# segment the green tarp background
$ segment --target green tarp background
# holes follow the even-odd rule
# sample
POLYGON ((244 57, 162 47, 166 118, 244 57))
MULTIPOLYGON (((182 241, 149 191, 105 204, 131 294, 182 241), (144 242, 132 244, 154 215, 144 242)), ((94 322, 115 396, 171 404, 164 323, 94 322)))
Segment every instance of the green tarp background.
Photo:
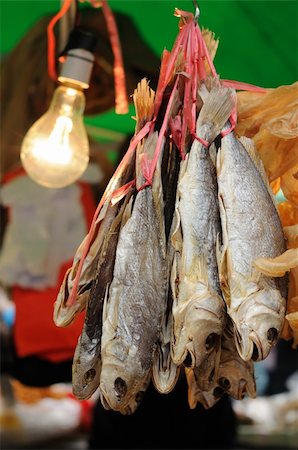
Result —
MULTIPOLYGON (((255 84, 265 87, 276 87, 283 84, 290 84, 297 81, 298 67, 297 57, 298 53, 298 2, 294 0, 273 1, 243 0, 203 0, 198 2, 201 12, 199 25, 211 29, 220 40, 215 65, 221 77, 255 84)), ((194 12, 193 2, 189 0, 110 0, 109 5, 113 10, 123 12, 131 16, 150 47, 160 56, 164 48, 170 50, 178 31, 178 19, 173 15, 175 7, 194 12)), ((60 8, 60 0, 0 0, 0 50, 2 55, 10 51, 37 20, 44 15, 50 13, 55 14, 60 8)), ((118 116, 113 111, 86 119, 90 123, 105 128, 126 133, 133 132, 135 123, 131 118, 134 112, 132 104, 128 115, 118 116)), ((91 7, 81 3, 79 7, 91 7)))

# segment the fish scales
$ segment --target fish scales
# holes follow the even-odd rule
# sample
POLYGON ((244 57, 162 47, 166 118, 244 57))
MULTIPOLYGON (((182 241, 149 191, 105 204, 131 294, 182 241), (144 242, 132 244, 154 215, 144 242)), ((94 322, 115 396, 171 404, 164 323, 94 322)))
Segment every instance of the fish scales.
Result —
POLYGON ((102 357, 103 363, 100 386, 103 399, 114 409, 126 413, 132 401, 144 388, 145 381, 149 379, 154 351, 160 336, 162 319, 165 310, 167 278, 164 239, 162 235, 151 188, 146 188, 137 193, 133 207, 131 216, 121 229, 117 248, 113 279, 106 307, 102 340, 102 357), (117 388, 120 379, 125 393, 120 394, 117 388))
POLYGON ((220 289, 216 256, 216 241, 221 232, 217 192, 216 170, 209 155, 209 150, 196 142, 192 150, 191 150, 187 164, 187 171, 179 184, 180 199, 179 206, 183 236, 183 240, 185 245, 185 273, 189 272, 192 268, 193 261, 197 258, 204 257, 206 262, 209 286, 211 290, 220 294, 220 289))
POLYGON ((224 246, 221 273, 221 281, 227 304, 229 314, 234 322, 237 339, 237 348, 242 358, 248 360, 252 357, 256 360, 265 358, 276 341, 284 320, 285 300, 283 296, 284 284, 281 279, 269 277, 257 272, 252 263, 259 257, 268 258, 273 258, 283 253, 286 249, 286 244, 279 216, 264 176, 252 151, 254 147, 245 146, 235 137, 234 133, 230 133, 221 140, 221 147, 218 153, 217 164, 219 193, 221 217, 223 226, 224 246))
POLYGON ((156 341, 157 331, 160 332, 160 326, 162 310, 159 300, 159 291, 158 287, 162 287, 160 274, 164 272, 163 258, 159 249, 158 232, 153 203, 151 189, 143 189, 138 195, 134 205, 132 220, 124 227, 117 251, 117 260, 111 292, 112 297, 115 286, 122 285, 122 293, 119 305, 119 320, 116 334, 120 334, 128 349, 133 345, 138 346, 141 363, 144 368, 148 369, 150 362, 150 356, 156 341), (152 266, 152 261, 158 265, 152 266))
POLYGON ((98 257, 98 261, 96 273, 89 295, 84 323, 81 335, 78 341, 74 356, 72 370, 72 380, 73 392, 76 397, 81 400, 90 398, 100 384, 101 356, 102 317, 104 300, 109 286, 112 280, 115 257, 119 231, 124 205, 120 208, 116 205, 110 209, 110 215, 114 216, 114 221, 111 223, 110 228, 105 235, 100 253, 98 257))
MULTIPOLYGON (((172 289, 174 297, 173 308, 173 325, 172 356, 175 364, 185 364, 197 369, 201 366, 200 377, 201 387, 208 390, 213 383, 219 361, 220 351, 220 336, 224 330, 226 315, 226 308, 221 293, 217 263, 217 242, 221 241, 220 236, 221 232, 216 175, 216 170, 208 148, 195 139, 190 150, 185 159, 181 164, 177 193, 174 230, 172 234, 172 241, 176 251, 172 274, 172 289)), ((197 135, 211 143, 219 133, 229 116, 234 105, 233 91, 223 88, 213 88, 207 96, 198 118, 196 130, 197 135)))
POLYGON ((224 202, 226 211, 230 253, 233 253, 233 264, 236 271, 246 276, 251 270, 251 265, 252 261, 259 257, 273 257, 285 252, 285 241, 277 210, 273 204, 267 188, 257 169, 251 160, 250 156, 240 142, 235 139, 231 133, 223 139, 225 156, 220 172, 219 177, 221 185, 225 184, 229 186, 229 194, 224 195, 224 202), (243 226, 237 226, 240 222, 243 226), (250 245, 253 241, 256 245, 250 245))

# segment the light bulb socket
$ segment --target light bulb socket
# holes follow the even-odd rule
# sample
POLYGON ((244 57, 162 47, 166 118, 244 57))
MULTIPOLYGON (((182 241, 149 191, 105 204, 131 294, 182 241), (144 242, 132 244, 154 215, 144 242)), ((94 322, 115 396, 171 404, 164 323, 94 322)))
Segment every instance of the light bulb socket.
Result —
POLYGON ((79 28, 75 28, 71 33, 66 47, 60 56, 64 55, 64 61, 62 65, 61 72, 58 78, 59 82, 67 82, 73 84, 78 84, 82 89, 87 89, 89 86, 94 60, 95 59, 93 53, 96 47, 97 39, 95 35, 89 31, 79 28))
POLYGON ((81 27, 75 27, 70 34, 65 49, 61 52, 60 56, 65 56, 69 50, 80 48, 80 49, 84 49, 92 53, 94 53, 98 39, 96 35, 89 30, 81 27))

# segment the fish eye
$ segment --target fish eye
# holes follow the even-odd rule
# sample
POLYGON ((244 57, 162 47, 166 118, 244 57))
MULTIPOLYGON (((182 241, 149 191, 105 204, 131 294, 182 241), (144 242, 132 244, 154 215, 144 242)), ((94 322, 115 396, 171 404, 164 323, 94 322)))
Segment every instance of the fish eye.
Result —
POLYGON ((213 396, 216 398, 221 398, 223 396, 224 392, 224 390, 220 387, 219 386, 215 388, 213 392, 213 396))
POLYGON ((276 328, 270 328, 267 332, 267 338, 270 343, 272 343, 277 339, 278 333, 278 332, 276 328))
POLYGON ((230 382, 227 378, 223 377, 221 377, 218 382, 220 386, 223 390, 228 390, 231 386, 230 382))
POLYGON ((114 387, 117 394, 117 397, 122 398, 126 395, 127 391, 127 385, 125 381, 121 378, 119 377, 115 379, 114 383, 114 387))
POLYGON ((96 370, 92 368, 93 369, 89 369, 84 375, 85 381, 88 383, 92 381, 93 381, 93 378, 94 380, 96 374, 96 370))
POLYGON ((212 350, 215 346, 217 342, 218 338, 218 335, 215 333, 211 333, 206 339, 205 343, 205 347, 207 351, 208 351, 212 350))
POLYGON ((135 399, 137 403, 141 403, 142 400, 144 396, 145 392, 144 391, 140 391, 136 394, 136 398, 135 399))

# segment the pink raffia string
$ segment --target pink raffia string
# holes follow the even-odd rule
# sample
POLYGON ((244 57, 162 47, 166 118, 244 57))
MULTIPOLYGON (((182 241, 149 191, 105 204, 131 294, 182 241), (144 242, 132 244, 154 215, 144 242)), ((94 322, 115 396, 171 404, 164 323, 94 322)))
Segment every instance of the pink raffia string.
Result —
POLYGON ((185 71, 188 76, 185 79, 184 87, 183 108, 182 120, 181 139, 181 146, 180 150, 181 156, 184 160, 186 153, 185 149, 188 124, 191 120, 191 71, 192 65, 191 54, 192 50, 191 45, 192 31, 193 21, 188 27, 188 38, 186 43, 185 62, 185 71))
POLYGON ((197 133, 194 133, 192 134, 195 139, 201 143, 204 147, 209 148, 209 146, 212 144, 210 143, 202 138, 201 138, 197 135, 195 134, 197 133))
POLYGON ((155 97, 154 110, 154 118, 156 118, 158 114, 163 98, 165 90, 172 78, 175 74, 175 66, 177 62, 178 56, 184 47, 187 40, 188 30, 186 26, 181 28, 175 41, 172 51, 164 53, 162 63, 158 84, 155 97))
POLYGON ((110 40, 111 45, 114 57, 114 66, 113 70, 114 72, 115 94, 115 110, 117 114, 127 114, 129 109, 126 88, 126 84, 124 66, 123 61, 120 41, 116 22, 112 11, 108 5, 107 0, 102 0, 102 6, 103 12, 106 22, 110 40))
POLYGON ((111 204, 114 206, 116 204, 129 193, 134 186, 135 186, 136 182, 135 180, 132 180, 113 192, 111 196, 111 204))
MULTIPOLYGON (((90 246, 93 241, 96 228, 98 224, 97 219, 102 208, 105 202, 114 192, 117 181, 124 171, 137 146, 141 139, 142 139, 150 132, 151 122, 147 122, 141 130, 133 137, 131 141, 128 149, 117 168, 114 174, 110 180, 106 189, 98 205, 93 217, 92 221, 82 253, 77 272, 74 281, 73 286, 68 299, 65 305, 69 307, 75 303, 77 295, 79 281, 85 259, 90 248, 90 246)), ((114 205, 116 203, 114 197, 114 205)))
POLYGON ((182 126, 181 121, 181 115, 176 115, 173 119, 172 116, 169 120, 169 126, 173 141, 176 146, 179 150, 180 152, 181 144, 181 130, 182 126))
POLYGON ((237 123, 237 110, 236 106, 235 106, 229 119, 230 125, 230 126, 228 129, 221 131, 220 135, 223 137, 227 135, 233 131, 234 130, 237 123))
POLYGON ((235 89, 236 90, 241 90, 254 92, 259 93, 266 93, 267 91, 266 89, 258 86, 243 82, 236 81, 232 80, 221 80, 222 85, 226 87, 230 87, 235 89))
POLYGON ((186 98, 187 103, 186 108, 186 120, 188 128, 191 134, 195 133, 196 121, 196 109, 197 95, 199 84, 200 78, 198 74, 199 48, 199 44, 196 37, 195 28, 197 26, 196 22, 193 22, 193 26, 190 33, 190 52, 188 59, 189 59, 191 76, 190 77, 190 82, 188 98, 186 98))
POLYGON ((206 72, 205 62, 206 58, 206 49, 204 46, 204 41, 200 28, 198 24, 196 24, 195 33, 196 31, 196 38, 198 49, 198 60, 197 65, 198 75, 200 80, 205 80, 207 75, 206 72))
POLYGON ((185 23, 189 23, 194 21, 194 15, 191 13, 187 11, 181 10, 175 7, 174 16, 182 18, 181 19, 179 25, 180 28, 184 27, 185 23))

